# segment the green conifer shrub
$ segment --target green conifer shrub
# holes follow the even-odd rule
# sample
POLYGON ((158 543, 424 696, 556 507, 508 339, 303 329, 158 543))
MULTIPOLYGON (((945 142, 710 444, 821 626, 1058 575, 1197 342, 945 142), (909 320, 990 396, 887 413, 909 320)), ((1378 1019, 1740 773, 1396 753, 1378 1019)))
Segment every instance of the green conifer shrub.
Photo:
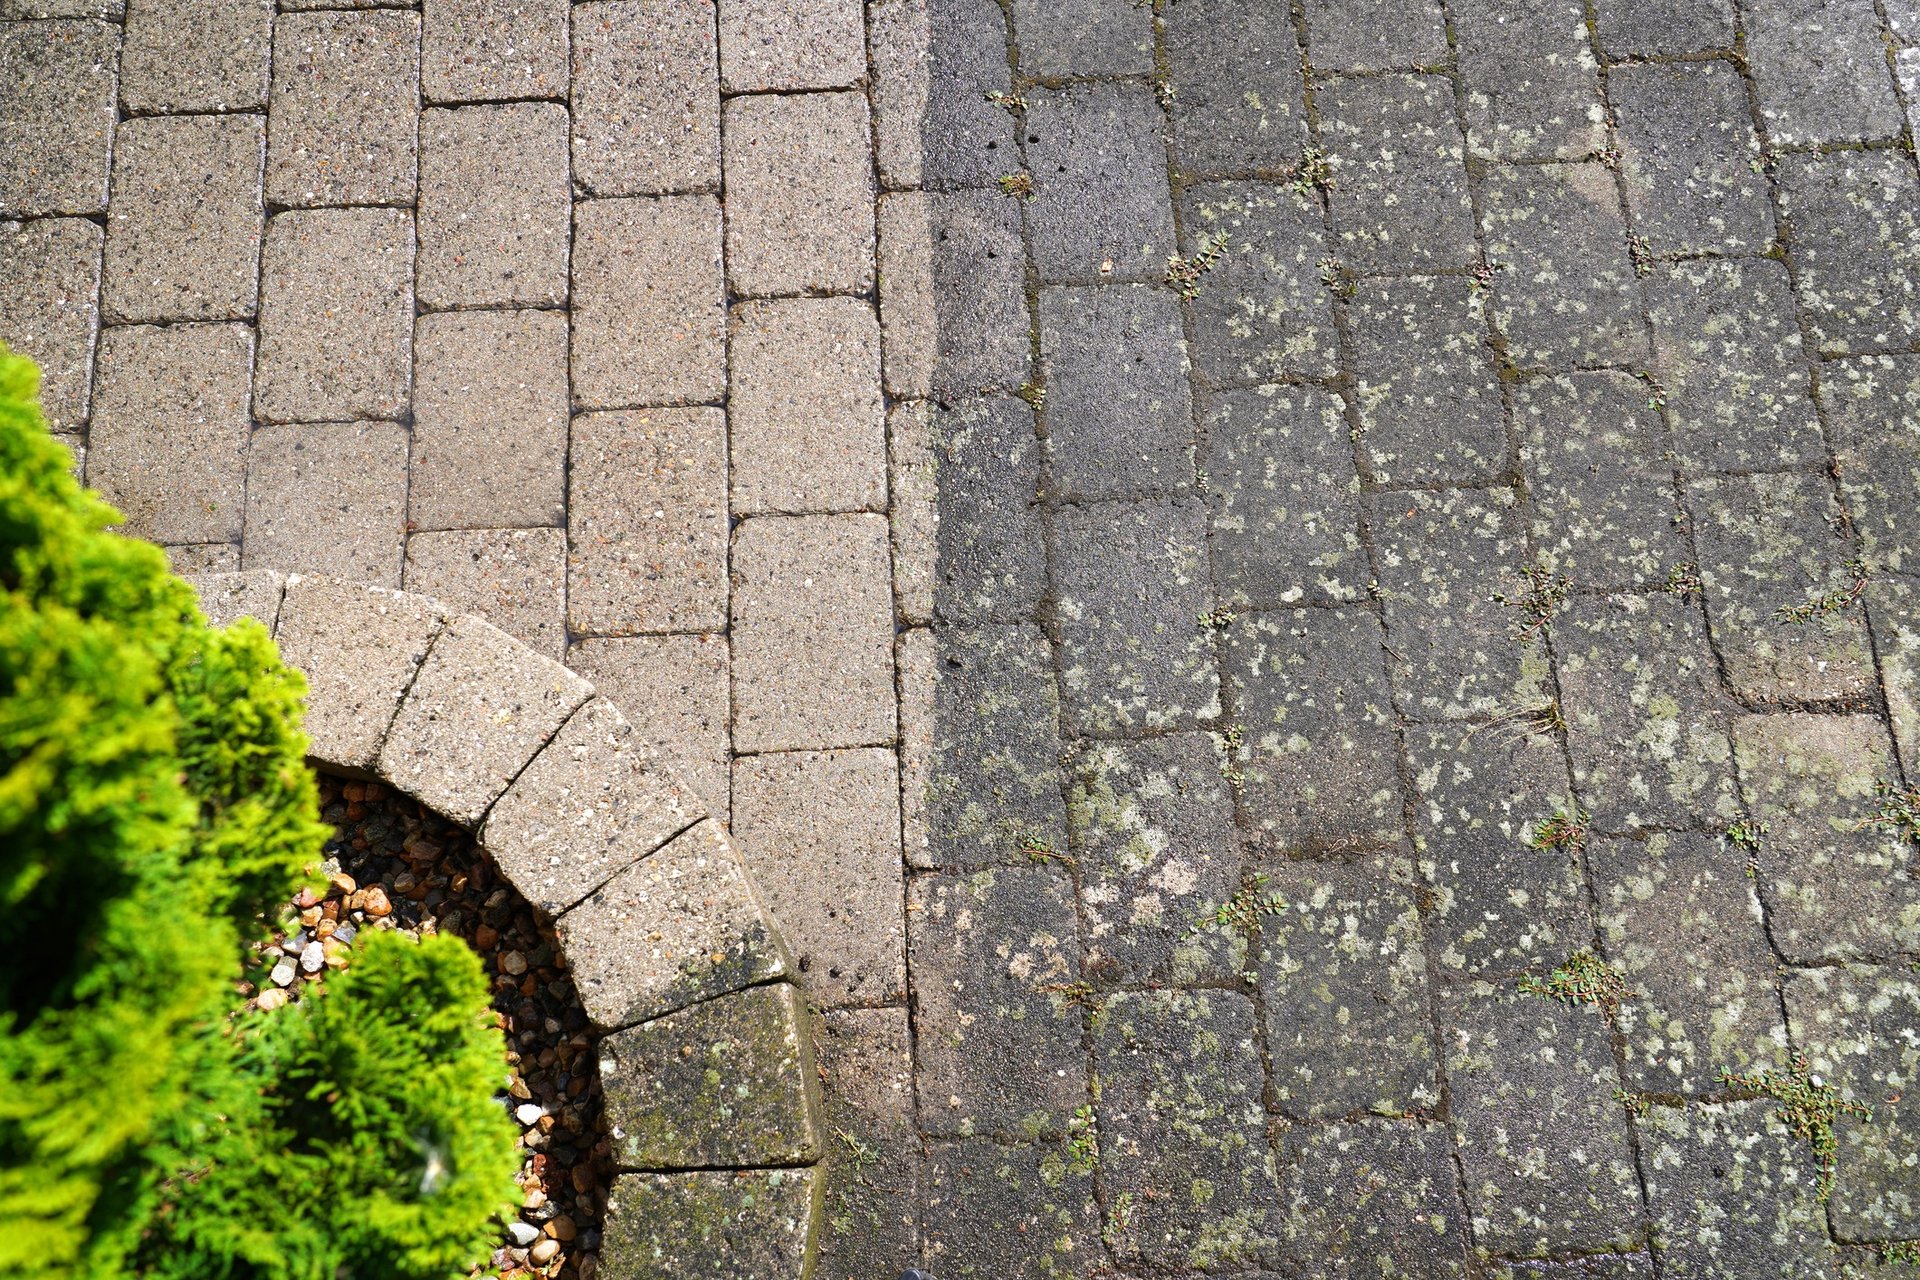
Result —
POLYGON ((314 1230, 344 1231, 306 1191, 319 1186, 360 1213, 351 1275, 444 1276, 484 1248, 489 1221, 512 1195, 512 1127, 492 1096, 502 1081, 504 1044, 483 1026, 487 991, 462 943, 371 943, 357 973, 334 983, 341 1005, 233 1019, 246 944, 283 903, 325 840, 299 722, 305 679, 282 664, 267 632, 251 620, 209 631, 189 585, 172 575, 159 548, 107 532, 120 516, 70 477, 71 455, 46 434, 37 405, 38 369, 0 344, 0 1276, 252 1275, 333 1280, 338 1257, 310 1241, 314 1230), (247 1207, 200 1188, 277 1185, 299 1163, 329 1165, 327 1182, 308 1171, 293 1214, 284 1194, 254 1223, 273 1238, 230 1248, 230 1218, 247 1207), (422 1153, 446 1150, 438 1180, 421 1176, 422 1153), (198 1271, 177 1269, 174 1256, 198 1258, 198 1271))

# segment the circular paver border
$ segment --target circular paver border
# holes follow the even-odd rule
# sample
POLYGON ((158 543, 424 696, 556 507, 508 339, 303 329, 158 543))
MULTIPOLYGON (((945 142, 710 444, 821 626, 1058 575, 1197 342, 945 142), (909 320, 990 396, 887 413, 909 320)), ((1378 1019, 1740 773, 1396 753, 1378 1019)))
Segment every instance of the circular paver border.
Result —
POLYGON ((470 830, 515 888, 553 920, 583 1007, 602 1036, 600 1054, 607 1119, 618 1172, 609 1194, 600 1266, 602 1280, 783 1279, 812 1273, 823 1199, 821 1106, 798 973, 729 833, 611 701, 578 675, 475 616, 460 614, 429 597, 335 578, 257 571, 192 576, 211 626, 250 615, 272 632, 287 662, 307 674, 310 760, 332 771, 380 780, 470 830))

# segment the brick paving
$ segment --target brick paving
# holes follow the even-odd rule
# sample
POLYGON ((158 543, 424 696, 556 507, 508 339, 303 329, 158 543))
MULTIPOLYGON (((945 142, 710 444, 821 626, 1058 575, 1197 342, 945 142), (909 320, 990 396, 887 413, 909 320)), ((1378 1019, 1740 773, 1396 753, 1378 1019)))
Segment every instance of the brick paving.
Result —
POLYGON ((1881 1276, 1880 1246, 1917 1239, 1920 880, 1886 795, 1920 783, 1920 454, 1920 10, 1907 0, 812 0, 266 1, 0 0, 0 335, 45 365, 48 416, 101 490, 185 569, 313 570, 442 596, 591 677, 731 823, 805 974, 829 1097, 827 1224, 816 1275, 863 1280, 921 1258, 940 1276, 1881 1276), (1785 1068, 1795 1053, 1874 1118, 1841 1117, 1831 1198, 1808 1146, 1719 1073, 1785 1068), (1523 990, 1586 951, 1631 989, 1616 1018, 1523 990))

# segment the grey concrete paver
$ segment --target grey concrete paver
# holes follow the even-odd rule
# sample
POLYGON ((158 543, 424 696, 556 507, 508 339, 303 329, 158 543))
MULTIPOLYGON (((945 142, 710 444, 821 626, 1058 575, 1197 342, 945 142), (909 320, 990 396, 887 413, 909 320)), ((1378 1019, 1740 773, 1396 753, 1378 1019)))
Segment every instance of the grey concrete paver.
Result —
POLYGON ((108 213, 101 305, 104 320, 110 323, 251 319, 256 311, 261 241, 265 219, 260 173, 267 121, 259 115, 198 115, 132 119, 117 130, 113 167, 113 199, 108 213))
POLYGON ((566 510, 565 463, 568 432, 567 323, 563 314, 531 310, 438 313, 421 316, 416 324, 408 518, 417 530, 514 527, 563 523, 566 510))
POLYGON ((730 287, 741 296, 755 297, 813 292, 850 293, 867 291, 873 282, 874 225, 868 108, 864 94, 840 92, 791 96, 751 95, 728 99, 723 110, 727 192, 727 274, 730 287))
POLYGON ((1913 300, 1920 291, 1920 213, 1916 212, 1920 183, 1911 164, 1890 152, 1837 151, 1827 154, 1797 154, 1783 157, 1779 166, 1780 199, 1796 240, 1796 289, 1814 341, 1823 353, 1838 354, 1912 345, 1920 336, 1920 317, 1913 300))
POLYGON ((368 209, 289 211, 270 219, 261 260, 259 350, 255 378, 255 416, 269 422, 306 422, 360 418, 397 418, 407 405, 414 320, 413 272, 415 240, 412 216, 404 210, 368 209))
POLYGON ((109 157, 117 118, 117 67, 121 30, 102 22, 54 20, 0 25, 0 82, 9 85, 6 113, 0 116, 0 152, 12 158, 0 171, 0 217, 13 218, 60 214, 97 214, 107 209, 109 157))
POLYGON ((420 21, 418 14, 400 11, 340 12, 285 13, 275 21, 273 71, 265 178, 267 198, 277 206, 302 207, 359 204, 411 205, 416 189, 420 21))
POLYGON ((848 88, 864 81, 867 67, 860 0, 829 0, 797 7, 772 0, 717 0, 721 88, 730 94, 848 88))
POLYGON ((1745 84, 1735 67, 1719 62, 1627 65, 1610 71, 1607 82, 1609 98, 1619 123, 1627 199, 1637 229, 1652 252, 1763 252, 1774 238, 1775 224, 1757 142, 1748 114, 1745 84))
POLYGON ((265 108, 268 100, 274 9, 273 0, 132 0, 126 9, 120 64, 120 99, 127 110, 135 112, 231 111, 265 108))
POLYGON ((1225 237, 1221 256, 1199 284, 1199 296, 1192 301, 1191 358, 1197 371, 1218 386, 1248 386, 1303 377, 1325 377, 1336 371, 1336 334, 1323 274, 1330 252, 1321 214, 1313 200, 1292 187, 1259 182, 1199 184, 1187 189, 1182 249, 1187 255, 1200 253, 1200 236, 1225 237))
POLYGON ((994 0, 876 0, 868 6, 867 27, 871 68, 875 161, 883 190, 922 188, 933 190, 990 187, 1016 153, 1016 127, 1011 111, 990 100, 991 93, 1012 95, 1004 12, 994 0))
POLYGON ((714 5, 707 0, 595 0, 572 7, 572 107, 574 180, 583 192, 597 197, 717 191, 720 178, 720 110, 714 5))
POLYGON ((430 600, 345 579, 298 575, 287 578, 275 628, 275 640, 288 664, 310 672, 309 710, 304 723, 317 755, 347 768, 372 769, 398 708, 446 619, 444 611, 430 600))
POLYGON ((1464 144, 1455 116, 1453 85, 1442 76, 1389 75, 1336 79, 1319 91, 1320 133, 1333 173, 1328 199, 1340 259, 1357 270, 1419 270, 1468 267, 1476 257, 1473 216, 1464 161, 1464 144))
POLYGON ((243 567, 328 574, 396 588, 402 580, 408 445, 404 428, 388 422, 353 421, 292 424, 256 428, 248 445, 243 567))
POLYGON ((746 849, 753 880, 770 902, 816 1007, 875 1005, 904 998, 906 981, 905 930, 899 848, 899 780, 896 754, 885 747, 836 751, 775 752, 739 758, 732 767, 732 827, 746 849))
POLYGON ((1189 173, 1222 175, 1256 169, 1280 170, 1296 162, 1307 147, 1306 114, 1303 107, 1301 59, 1295 30, 1286 11, 1244 0, 1226 4, 1171 6, 1163 11, 1168 81, 1174 88, 1170 114, 1175 156, 1182 169, 1189 173))
POLYGON ((581 414, 571 425, 568 520, 568 617, 570 630, 581 636, 720 629, 726 621, 727 526, 724 417, 717 409, 687 408, 581 414))
POLYGON ((420 157, 418 295, 423 307, 440 308, 497 305, 554 305, 567 302, 571 207, 568 171, 568 116, 564 107, 553 103, 518 103, 424 110, 420 118, 420 157))
POLYGON ((1460 1219, 1458 1177, 1450 1158, 1451 1138, 1443 1129, 1414 1123, 1372 1121, 1328 1126, 1302 1132, 1289 1143, 1290 1153, 1297 1153, 1288 1174, 1289 1207, 1285 1239, 1286 1251, 1300 1262, 1302 1274, 1315 1280, 1331 1280, 1377 1263, 1411 1274, 1439 1278, 1466 1275, 1466 1230, 1460 1219))
POLYGON ((83 427, 88 417, 99 316, 97 304, 104 236, 98 225, 80 217, 0 224, 0 337, 16 352, 31 357, 41 368, 41 406, 50 431, 73 432, 83 427))
POLYGON ((103 330, 99 353, 88 461, 88 482, 127 517, 127 533, 165 542, 212 542, 239 538, 246 507, 253 339, 245 325, 197 324, 193 325, 116 327, 103 330))
POLYGON ((1789 144, 1814 144, 1882 139, 1898 133, 1903 121, 1888 68, 1879 15, 1871 0, 1780 0, 1754 7, 1748 19, 1747 44, 1761 114, 1774 141, 1789 144))
POLYGON ((715 815, 726 821, 729 800, 728 647, 724 634, 688 634, 579 640, 568 647, 566 664, 592 681, 598 692, 626 710, 629 718, 644 717, 644 737, 673 763, 715 815))
POLYGON ((732 317, 727 347, 731 509, 741 515, 767 512, 810 513, 885 509, 887 487, 885 425, 881 381, 881 331, 871 303, 855 298, 795 298, 742 303, 732 317))
POLYGON ((1168 494, 1189 486, 1194 476, 1193 417, 1180 319, 1174 298, 1144 285, 1042 289, 1037 308, 1042 376, 1054 401, 1047 413, 1049 457, 1055 493, 1069 500, 1168 494))
POLYGON ((717 401, 725 390, 725 293, 722 274, 721 210, 714 197, 692 196, 581 201, 574 208, 572 344, 572 391, 575 407, 588 408, 717 401))
POLYGON ((1733 47, 1736 27, 1732 0, 1596 0, 1596 29, 1601 47, 1611 56, 1674 54, 1711 49, 1724 49, 1733 47))
POLYGON ((569 85, 569 7, 565 0, 430 0, 423 6, 420 55, 421 92, 426 101, 437 102, 531 98, 564 99, 569 85))
POLYGON ((1345 316, 1352 344, 1361 450, 1373 479, 1396 485, 1450 482, 1465 485, 1488 483, 1506 471, 1507 439, 1500 384, 1488 345, 1481 300, 1467 280, 1439 276, 1386 279, 1358 284, 1345 316))
POLYGON ((415 533, 407 539, 403 579, 406 590, 433 596, 455 611, 475 613, 540 653, 559 661, 566 647, 564 620, 565 536, 561 529, 459 530, 415 533))
POLYGON ((866 746, 893 742, 898 732, 894 696, 892 600, 886 577, 890 558, 886 521, 876 514, 764 516, 743 520, 735 534, 732 556, 733 739, 736 752, 866 746))
MULTIPOLYGON (((1162 137, 1163 117, 1146 85, 1088 82, 1057 90, 1034 90, 1026 95, 1024 154, 1035 191, 1027 212, 1033 246, 1033 263, 1043 283, 1157 280, 1175 246, 1162 137)), ((1002 176, 1021 170, 1010 154, 1002 165, 1002 176)))
POLYGON ((1335 71, 1386 70, 1442 64, 1449 53, 1444 11, 1436 0, 1305 0, 1304 10, 1310 55, 1316 67, 1335 71))
POLYGON ((886 388, 895 398, 954 397, 985 391, 1011 392, 1029 380, 1032 356, 1020 244, 1022 219, 1018 204, 995 191, 887 193, 878 201, 878 279, 886 388))
POLYGON ((1583 5, 1576 0, 1465 0, 1451 11, 1454 53, 1464 82, 1468 145, 1474 155, 1503 160, 1580 160, 1604 144, 1604 116, 1597 65, 1589 43, 1583 5))

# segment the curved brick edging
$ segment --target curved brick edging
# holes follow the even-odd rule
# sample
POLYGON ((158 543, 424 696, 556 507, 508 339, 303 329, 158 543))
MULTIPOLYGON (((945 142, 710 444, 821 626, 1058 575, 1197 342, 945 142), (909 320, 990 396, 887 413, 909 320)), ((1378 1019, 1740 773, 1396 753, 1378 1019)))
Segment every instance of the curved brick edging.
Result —
POLYGON ((803 1280, 812 1270, 822 1202, 820 1104, 797 972, 726 828, 591 683, 474 616, 453 614, 433 598, 332 578, 255 571, 193 578, 212 626, 252 615, 272 631, 287 661, 307 673, 311 759, 330 769, 379 779, 467 827, 523 896, 553 918, 584 1009, 600 1031, 605 1106, 619 1172, 609 1195, 600 1273, 604 1280, 803 1280))

